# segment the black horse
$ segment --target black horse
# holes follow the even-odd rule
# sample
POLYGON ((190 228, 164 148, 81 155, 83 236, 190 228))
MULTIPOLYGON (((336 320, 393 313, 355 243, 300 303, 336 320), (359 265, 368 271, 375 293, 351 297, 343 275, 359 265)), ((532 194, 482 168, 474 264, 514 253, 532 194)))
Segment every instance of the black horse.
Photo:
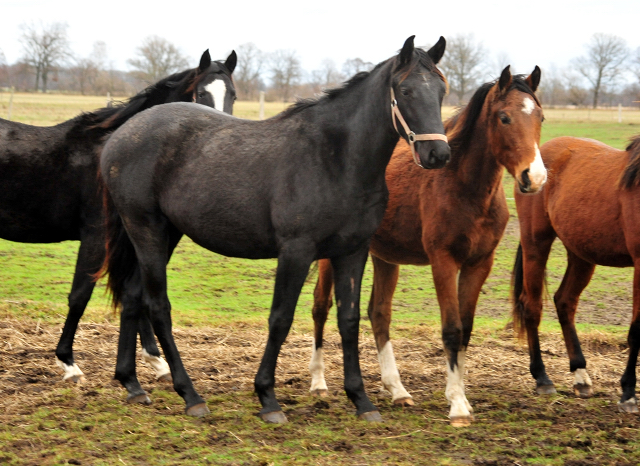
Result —
POLYGON ((105 267, 115 302, 122 303, 121 328, 115 377, 128 389, 130 401, 151 402, 137 380, 135 368, 136 329, 143 314, 148 314, 171 369, 175 390, 185 399, 187 415, 202 416, 210 411, 195 389, 183 366, 171 332, 170 304, 167 295, 166 264, 183 233, 205 248, 224 255, 253 259, 278 258, 267 346, 255 380, 263 421, 280 423, 286 421, 274 394, 275 370, 278 354, 292 323, 296 303, 311 263, 318 258, 330 258, 335 271, 335 290, 344 355, 345 391, 364 420, 381 420, 377 410, 365 394, 358 357, 359 302, 361 279, 368 253, 369 241, 383 216, 388 195, 383 175, 400 135, 415 144, 416 162, 427 168, 443 167, 451 155, 443 133, 440 108, 446 87, 444 76, 435 67, 446 49, 443 37, 427 52, 413 47, 413 36, 406 41, 399 55, 380 63, 371 72, 357 74, 341 88, 330 90, 320 99, 301 101, 276 117, 263 121, 241 120, 206 108, 176 103, 158 107, 134 118, 111 135, 101 155, 101 172, 112 202, 105 267))
MULTIPOLYGON (((231 113, 236 95, 231 76, 237 61, 235 51, 224 61, 212 61, 208 50, 203 53, 198 67, 174 74, 150 86, 122 104, 87 113, 52 127, 37 127, 0 119, 0 234, 0 238, 12 241, 32 243, 48 243, 72 240, 81 240, 69 302, 69 312, 56 351, 57 363, 65 371, 64 380, 79 381, 84 375, 73 360, 73 342, 77 326, 94 289, 93 275, 98 272, 105 256, 104 221, 101 195, 99 191, 98 155, 106 137, 137 113, 159 104, 179 101, 200 103, 231 113)), ((168 367, 161 358, 148 322, 140 328, 145 358, 156 370, 158 377, 169 377, 168 367)))

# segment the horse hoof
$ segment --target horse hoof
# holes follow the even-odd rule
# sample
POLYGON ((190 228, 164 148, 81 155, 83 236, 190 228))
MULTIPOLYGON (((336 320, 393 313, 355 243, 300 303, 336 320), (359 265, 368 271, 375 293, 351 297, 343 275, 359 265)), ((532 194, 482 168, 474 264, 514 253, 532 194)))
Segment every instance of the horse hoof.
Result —
POLYGON ((330 394, 329 393, 327 389, 317 389, 310 391, 310 392, 312 396, 326 397, 330 394))
POLYGON ((470 416, 455 416, 450 418, 450 423, 452 427, 467 427, 471 425, 472 417, 470 416))
POLYGON ((152 403, 150 398, 148 397, 147 393, 141 393, 143 394, 134 395, 130 395, 128 396, 126 401, 131 404, 137 403, 145 405, 149 405, 152 403))
POLYGON ((157 378, 157 381, 163 383, 171 384, 174 382, 170 373, 167 373, 162 375, 157 378))
POLYGON ((203 417, 209 414, 210 412, 209 408, 207 407, 206 403, 200 403, 186 409, 186 414, 193 417, 203 417))
POLYGON ((618 402, 618 408, 620 412, 627 413, 638 413, 639 411, 636 398, 634 397, 622 402, 618 402))
POLYGON ((69 382, 71 383, 80 385, 85 383, 86 382, 86 378, 82 375, 75 375, 68 378, 64 379, 65 382, 69 382))
POLYGON ((588 398, 592 396, 593 395, 593 391, 592 386, 584 384, 575 384, 573 388, 574 388, 574 391, 575 395, 581 398, 588 398))
POLYGON ((542 385, 536 387, 536 392, 540 395, 549 395, 556 394, 557 392, 554 385, 542 385))
POLYGON ((368 422, 383 422, 383 419, 378 410, 374 411, 372 411, 363 413, 358 416, 359 419, 368 422))
POLYGON ((403 397, 405 398, 400 398, 393 401, 393 404, 396 406, 407 407, 414 406, 415 403, 413 401, 411 397, 403 397))
POLYGON ((283 424, 288 422, 285 414, 281 411, 273 411, 275 412, 264 413, 260 413, 260 416, 263 421, 267 423, 278 424, 283 424))

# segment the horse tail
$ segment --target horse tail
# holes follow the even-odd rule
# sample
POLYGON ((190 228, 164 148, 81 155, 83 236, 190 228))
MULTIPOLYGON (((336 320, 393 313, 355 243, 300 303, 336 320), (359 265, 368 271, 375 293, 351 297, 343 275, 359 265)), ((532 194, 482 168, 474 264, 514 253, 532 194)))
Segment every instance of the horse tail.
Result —
POLYGON ((512 311, 513 325, 515 333, 518 335, 518 338, 522 339, 526 331, 525 322, 525 311, 524 304, 521 299, 521 295, 523 290, 523 258, 522 245, 519 243, 513 268, 511 278, 511 293, 513 306, 512 311))
POLYGON ((138 268, 138 262, 134 247, 125 229, 121 218, 107 190, 103 188, 103 195, 106 229, 106 240, 105 244, 106 252, 105 259, 101 269, 96 276, 100 278, 108 275, 107 285, 107 289, 111 294, 113 307, 116 308, 121 304, 127 281, 131 278, 138 268))

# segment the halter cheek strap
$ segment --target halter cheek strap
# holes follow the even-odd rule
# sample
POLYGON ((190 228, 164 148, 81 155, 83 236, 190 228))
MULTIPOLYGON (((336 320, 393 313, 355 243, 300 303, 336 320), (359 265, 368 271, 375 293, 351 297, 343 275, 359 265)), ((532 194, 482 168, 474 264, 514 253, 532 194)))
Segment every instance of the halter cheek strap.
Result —
POLYGON ((390 87, 392 119, 394 127, 399 134, 396 122, 396 118, 398 119, 406 133, 411 149, 414 162, 419 166, 423 168, 417 155, 414 146, 416 141, 437 140, 448 142, 448 139, 446 135, 438 133, 422 134, 416 134, 412 131, 410 129, 402 116, 398 106, 397 100, 396 100, 393 88, 390 87))

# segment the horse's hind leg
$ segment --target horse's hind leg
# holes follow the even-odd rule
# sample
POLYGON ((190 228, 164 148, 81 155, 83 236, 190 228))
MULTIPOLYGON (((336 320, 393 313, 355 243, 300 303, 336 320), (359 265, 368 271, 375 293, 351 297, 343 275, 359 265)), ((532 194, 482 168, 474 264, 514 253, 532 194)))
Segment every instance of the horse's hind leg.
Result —
MULTIPOLYGON (((135 348, 135 336, 138 329, 141 313, 147 313, 150 317, 153 328, 171 370, 174 390, 185 400, 187 415, 202 416, 209 412, 205 402, 195 390, 182 362, 172 334, 171 308, 167 293, 166 267, 174 244, 174 230, 165 217, 149 214, 140 225, 130 220, 126 222, 128 235, 135 247, 140 272, 141 296, 140 305, 130 311, 136 320, 131 322, 133 340, 135 348)), ((126 356, 128 362, 133 358, 133 363, 129 363, 127 375, 135 377, 135 350, 132 356, 130 348, 126 356)), ((124 358, 121 358, 119 346, 118 364, 125 364, 124 358)), ((130 286, 137 288, 134 277, 130 286)), ((123 313, 125 311, 123 298, 123 313)))
POLYGON ((273 300, 269 320, 269 335, 264 354, 254 382, 256 392, 262 405, 260 416, 265 422, 274 423, 283 423, 287 421, 286 417, 277 401, 274 390, 276 364, 280 349, 287 336, 293 320, 295 307, 315 253, 315 246, 310 240, 298 239, 284 243, 279 253, 273 300))
POLYGON ((636 259, 634 274, 633 291, 633 315, 628 335, 629 355, 625 371, 621 379, 622 396, 618 405, 620 411, 632 413, 637 413, 639 410, 635 389, 636 383, 636 368, 640 346, 640 260, 636 259))
POLYGON ((68 298, 69 310, 55 354, 57 364, 66 372, 62 380, 76 382, 84 381, 84 375, 75 362, 73 356, 73 343, 79 322, 91 297, 95 284, 92 276, 98 272, 104 258, 103 235, 94 229, 81 233, 81 239, 71 291, 68 298))
POLYGON ((586 361, 581 349, 575 326, 575 315, 580 295, 591 279, 596 266, 581 259, 567 250, 568 263, 567 268, 561 284, 554 296, 554 301, 570 361, 570 369, 574 376, 574 391, 577 396, 588 397, 593 394, 592 383, 586 369, 586 361))
POLYGON ((329 259, 323 259, 318 261, 318 280, 314 292, 314 303, 312 311, 314 323, 314 337, 312 343, 312 356, 309 367, 312 379, 310 390, 312 395, 327 396, 328 392, 324 374, 323 349, 323 330, 332 304, 333 270, 329 259))
POLYGON ((338 324, 342 341, 344 365, 344 386, 348 397, 355 405, 357 409, 356 413, 361 419, 369 421, 381 421, 382 419, 378 411, 366 395, 359 362, 359 351, 358 346, 360 311, 359 305, 361 281, 368 254, 368 244, 354 254, 331 259, 334 270, 335 293, 338 312, 338 324))
POLYGON ((393 295, 397 284, 399 271, 398 265, 388 263, 372 255, 372 260, 374 268, 374 281, 368 308, 368 312, 375 338, 380 366, 382 383, 392 396, 393 403, 402 406, 410 406, 414 404, 411 396, 404 387, 401 381, 390 339, 389 329, 391 320, 393 295))

